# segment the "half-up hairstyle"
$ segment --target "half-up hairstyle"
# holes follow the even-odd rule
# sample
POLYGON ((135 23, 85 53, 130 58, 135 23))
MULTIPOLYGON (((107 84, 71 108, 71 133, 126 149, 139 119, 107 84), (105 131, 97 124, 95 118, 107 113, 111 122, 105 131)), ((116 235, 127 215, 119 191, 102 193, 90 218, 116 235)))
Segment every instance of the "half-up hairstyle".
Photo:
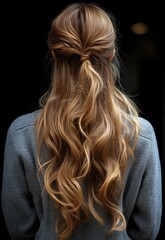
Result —
POLYGON ((115 64, 116 60, 116 34, 113 22, 109 14, 95 4, 74 3, 69 5, 53 20, 48 37, 48 47, 52 56, 53 62, 52 80, 50 88, 46 94, 40 99, 41 111, 36 127, 37 133, 37 153, 39 166, 44 178, 44 185, 47 192, 54 201, 55 206, 59 209, 59 214, 56 227, 59 240, 69 239, 75 227, 86 220, 87 220, 90 213, 100 224, 104 224, 104 220, 98 213, 96 209, 96 205, 104 209, 111 219, 109 229, 109 235, 113 230, 120 231, 126 228, 126 223, 125 218, 119 206, 119 202, 122 191, 124 174, 129 158, 133 158, 139 129, 138 124, 138 112, 132 101, 120 90, 116 87, 116 82, 119 70, 115 64), (42 151, 45 144, 50 153, 49 158, 42 160, 42 151))

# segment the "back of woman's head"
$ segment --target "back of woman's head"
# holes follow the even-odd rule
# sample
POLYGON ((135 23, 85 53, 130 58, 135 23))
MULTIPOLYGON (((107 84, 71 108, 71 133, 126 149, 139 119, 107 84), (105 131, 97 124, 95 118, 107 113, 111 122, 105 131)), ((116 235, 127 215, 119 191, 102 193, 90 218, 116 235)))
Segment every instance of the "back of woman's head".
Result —
MULTIPOLYGON (((69 98, 71 93, 75 87, 79 89, 84 89, 86 84, 89 88, 90 83, 86 80, 81 81, 81 76, 89 75, 92 67, 93 72, 96 71, 103 78, 105 86, 109 84, 113 84, 114 79, 111 75, 111 81, 108 83, 110 74, 109 68, 113 66, 109 64, 113 57, 115 52, 115 42, 116 34, 112 21, 106 12, 99 7, 93 4, 76 3, 68 6, 56 17, 52 23, 51 29, 48 38, 48 46, 55 61, 55 70, 52 81, 53 92, 57 90, 61 93, 61 98, 69 98), (66 77, 61 77, 63 75, 66 77)), ((102 81, 97 83, 95 81, 96 88, 101 88, 102 81)), ((112 70, 115 70, 114 66, 112 70)), ((118 74, 117 70, 115 74, 118 74)))
POLYGON ((37 132, 38 160, 40 167, 43 171, 45 188, 54 201, 60 212, 57 224, 57 228, 59 239, 68 239, 77 224, 87 219, 90 213, 100 224, 104 224, 104 220, 98 213, 95 208, 95 204, 106 210, 111 217, 110 232, 124 229, 126 224, 125 219, 119 207, 119 200, 122 189, 122 183, 129 156, 133 157, 133 153, 138 133, 137 111, 131 100, 115 86, 118 70, 113 59, 115 54, 115 48, 116 34, 113 21, 105 11, 100 7, 94 4, 74 3, 69 5, 53 20, 48 38, 48 44, 54 63, 53 67, 51 87, 47 93, 41 100, 42 111, 37 123, 37 132), (46 145, 50 152, 49 158, 41 162, 41 158, 42 147, 46 145))
POLYGON ((80 61, 91 59, 95 57, 101 58, 99 57, 109 58, 113 54, 113 50, 115 46, 115 40, 116 34, 111 20, 107 14, 102 9, 95 5, 89 4, 80 4, 76 3, 69 6, 53 21, 51 29, 48 40, 48 46, 52 52, 52 53, 57 59, 61 57, 67 60, 72 60, 72 58, 76 56, 80 58, 80 61))

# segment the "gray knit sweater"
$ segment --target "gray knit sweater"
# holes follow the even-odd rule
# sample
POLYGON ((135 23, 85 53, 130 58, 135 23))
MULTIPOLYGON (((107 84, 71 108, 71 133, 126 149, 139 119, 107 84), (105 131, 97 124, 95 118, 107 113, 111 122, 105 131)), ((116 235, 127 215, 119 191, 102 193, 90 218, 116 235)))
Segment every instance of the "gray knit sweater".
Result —
MULTIPOLYGON (((54 207, 51 200, 46 192, 42 190, 42 181, 39 181, 36 174, 36 145, 34 133, 34 122, 39 112, 37 111, 18 117, 11 125, 8 130, 5 149, 4 166, 2 187, 1 200, 2 208, 7 228, 12 239, 18 240, 28 240, 32 239, 39 240, 56 240, 55 222, 57 214, 57 210, 54 207)), ((105 233, 109 227, 110 220, 102 210, 98 208, 99 213, 105 218, 105 226, 100 226, 91 215, 86 223, 78 225, 70 240, 101 240, 105 239, 118 240, 126 240, 130 239, 137 240, 154 240, 159 232, 162 210, 162 195, 161 166, 159 156, 157 143, 154 131, 152 126, 146 119, 139 118, 141 129, 137 147, 135 151, 135 160, 129 162, 126 173, 123 192, 121 197, 120 204, 127 222, 127 227, 126 231, 114 232, 110 238, 105 237, 105 233)))

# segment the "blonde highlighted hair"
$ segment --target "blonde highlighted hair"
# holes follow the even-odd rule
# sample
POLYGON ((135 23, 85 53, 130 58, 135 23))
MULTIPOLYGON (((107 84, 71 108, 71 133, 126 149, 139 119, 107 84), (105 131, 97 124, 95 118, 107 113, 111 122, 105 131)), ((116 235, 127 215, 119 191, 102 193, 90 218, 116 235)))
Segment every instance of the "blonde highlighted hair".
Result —
POLYGON ((126 228, 126 221, 121 209, 119 207, 119 199, 122 191, 124 174, 129 158, 133 156, 139 129, 138 124, 138 113, 136 107, 133 103, 122 91, 117 88, 116 83, 119 70, 115 64, 116 56, 114 56, 116 48, 116 33, 113 21, 107 12, 97 5, 84 3, 71 3, 53 20, 48 37, 48 47, 52 55, 53 62, 52 81, 49 91, 42 97, 40 102, 42 110, 36 125, 37 135, 37 152, 39 168, 43 174, 45 188, 59 210, 59 214, 56 226, 58 239, 62 240, 68 239, 71 235, 76 225, 88 219, 90 213, 100 224, 104 224, 104 220, 98 213, 95 207, 97 205, 102 207, 111 217, 111 221, 109 233, 115 230, 119 231, 126 228), (49 159, 41 160, 42 149, 45 145, 49 149, 50 155, 49 159))

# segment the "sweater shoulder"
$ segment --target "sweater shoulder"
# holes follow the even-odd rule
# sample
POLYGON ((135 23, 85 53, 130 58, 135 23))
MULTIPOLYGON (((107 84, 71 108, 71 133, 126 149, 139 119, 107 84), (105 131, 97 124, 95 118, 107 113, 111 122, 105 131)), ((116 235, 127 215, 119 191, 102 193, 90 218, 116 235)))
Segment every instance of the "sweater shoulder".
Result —
POLYGON ((139 117, 139 119, 140 131, 139 136, 146 139, 151 140, 155 134, 153 126, 150 121, 142 117, 139 117))
POLYGON ((12 134, 18 131, 19 130, 29 127, 33 127, 35 124, 35 122, 38 117, 40 113, 40 110, 37 110, 30 113, 27 113, 17 117, 17 118, 13 120, 13 121, 10 125, 8 129, 8 133, 12 134))

